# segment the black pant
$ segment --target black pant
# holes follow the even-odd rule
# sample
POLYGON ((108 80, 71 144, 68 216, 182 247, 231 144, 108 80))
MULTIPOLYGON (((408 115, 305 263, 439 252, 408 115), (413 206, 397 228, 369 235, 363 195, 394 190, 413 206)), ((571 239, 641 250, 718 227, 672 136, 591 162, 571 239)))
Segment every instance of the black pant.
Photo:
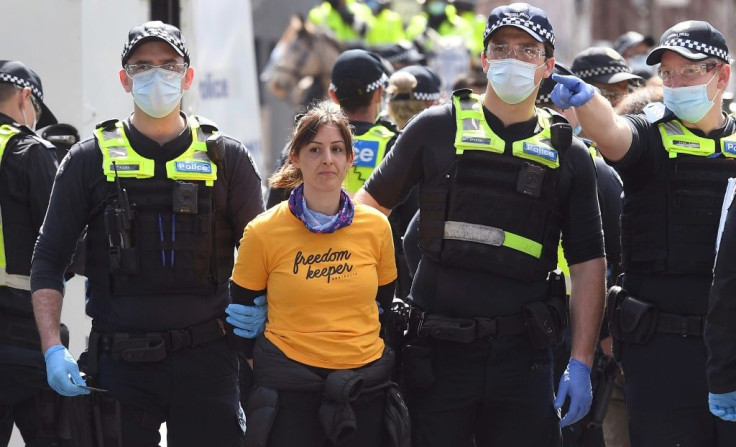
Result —
POLYGON ((382 390, 378 395, 361 396, 351 404, 356 417, 357 425, 357 430, 352 437, 339 444, 334 444, 327 439, 318 417, 318 409, 322 400, 322 392, 279 391, 279 408, 268 439, 268 447, 382 447, 386 445, 384 424, 383 419, 385 403, 385 394, 382 390))
POLYGON ((701 337, 683 337, 679 335, 655 334, 649 342, 643 345, 616 342, 620 353, 625 377, 626 404, 629 415, 629 428, 632 447, 717 447, 736 446, 736 423, 724 421, 710 414, 708 403, 708 391, 706 379, 706 348, 701 337))
POLYGON ((58 406, 55 401, 55 393, 47 384, 45 364, 41 350, 27 349, 7 344, 0 344, 0 446, 7 446, 15 423, 27 446, 55 446, 68 444, 60 444, 55 432, 55 421, 58 417, 58 406), (43 415, 39 414, 39 408, 43 409, 43 415), (47 423, 42 426, 44 419, 47 423))
POLYGON ((166 358, 158 362, 133 362, 115 361, 109 353, 101 353, 99 359, 99 387, 105 389, 121 403, 121 428, 123 445, 139 447, 158 446, 160 441, 160 422, 167 421, 168 445, 173 447, 184 446, 240 446, 244 433, 239 422, 240 411, 238 381, 238 360, 223 338, 215 342, 201 346, 168 353, 166 358))
MULTIPOLYGON (((560 443, 559 417, 553 407, 554 396, 552 356, 551 349, 534 349, 526 335, 499 338, 493 341, 482 340, 467 344, 434 340, 428 341, 432 351, 431 366, 435 381, 426 389, 420 389, 410 382, 405 384, 407 402, 412 420, 412 442, 415 447, 469 446, 474 436, 476 447, 558 447, 560 443)), ((404 363, 402 370, 415 366, 404 363)), ((405 355, 402 362, 409 361, 405 355)))

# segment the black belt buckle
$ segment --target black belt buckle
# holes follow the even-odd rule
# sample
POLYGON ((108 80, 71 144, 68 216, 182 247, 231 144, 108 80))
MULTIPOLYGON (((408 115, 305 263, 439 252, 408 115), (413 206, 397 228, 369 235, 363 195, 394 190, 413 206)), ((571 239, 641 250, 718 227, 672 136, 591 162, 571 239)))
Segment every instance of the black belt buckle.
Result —
POLYGON ((476 338, 477 340, 484 339, 488 339, 493 340, 498 334, 498 318, 475 318, 476 338))
POLYGON ((171 352, 175 351, 192 346, 192 334, 190 329, 184 329, 182 330, 173 330, 166 332, 164 337, 166 345, 167 350, 171 352))

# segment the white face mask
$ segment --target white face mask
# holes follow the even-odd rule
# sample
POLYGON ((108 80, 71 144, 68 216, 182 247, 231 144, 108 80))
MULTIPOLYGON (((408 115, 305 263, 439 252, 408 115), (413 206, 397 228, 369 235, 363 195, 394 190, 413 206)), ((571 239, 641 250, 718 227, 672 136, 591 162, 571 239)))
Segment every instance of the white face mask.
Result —
POLYGON ((513 58, 499 59, 489 60, 489 65, 487 77, 496 95, 507 104, 516 104, 521 102, 530 96, 539 83, 534 82, 536 70, 543 65, 537 66, 531 63, 523 62, 513 58))
POLYGON ((167 116, 179 105, 183 92, 181 84, 182 75, 160 68, 153 68, 149 70, 135 75, 131 77, 133 84, 131 92, 135 102, 141 110, 151 117, 160 118, 167 116))
POLYGON ((713 106, 716 94, 713 100, 709 100, 707 88, 710 83, 718 75, 717 71, 712 78, 707 83, 698 85, 672 88, 672 87, 663 86, 664 100, 665 105, 681 120, 691 123, 695 123, 701 120, 713 106))

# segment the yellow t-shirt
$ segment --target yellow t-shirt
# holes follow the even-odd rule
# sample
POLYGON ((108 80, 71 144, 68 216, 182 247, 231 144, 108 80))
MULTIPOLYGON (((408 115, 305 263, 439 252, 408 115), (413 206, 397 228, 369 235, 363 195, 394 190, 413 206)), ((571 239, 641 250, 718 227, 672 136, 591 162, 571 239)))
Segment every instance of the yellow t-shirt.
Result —
POLYGON ((254 290, 267 289, 268 319, 264 335, 289 358, 308 365, 332 369, 347 369, 359 367, 380 358, 385 345, 379 335, 380 326, 376 298, 378 286, 387 284, 397 278, 392 235, 387 218, 375 209, 356 203, 353 224, 328 234, 316 234, 309 231, 289 210, 285 201, 260 215, 248 224, 243 235, 233 273, 233 282, 244 288, 254 290))

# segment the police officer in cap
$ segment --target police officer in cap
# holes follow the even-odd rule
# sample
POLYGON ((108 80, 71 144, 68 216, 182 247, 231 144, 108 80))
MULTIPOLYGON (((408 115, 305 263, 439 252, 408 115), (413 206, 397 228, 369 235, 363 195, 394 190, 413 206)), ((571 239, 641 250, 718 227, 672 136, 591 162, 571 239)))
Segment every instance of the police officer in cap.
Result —
POLYGON ((448 105, 429 108, 410 121, 395 145, 355 198, 387 213, 401 201, 415 185, 420 184, 420 246, 423 254, 411 289, 415 308, 410 319, 410 338, 402 353, 407 402, 412 418, 413 441, 416 446, 467 445, 474 436, 477 445, 556 446, 560 444, 560 428, 585 416, 591 403, 590 371, 603 308, 605 260, 593 162, 584 144, 574 137, 565 119, 533 106, 540 81, 551 74, 554 67, 555 34, 545 12, 524 2, 495 8, 488 17, 481 62, 490 82, 483 97, 467 90, 456 91, 448 105), (564 332, 564 312, 559 305, 565 293, 561 278, 554 275, 560 233, 571 270, 572 353, 555 399, 552 376, 552 346, 564 332), (569 397, 570 407, 561 422, 556 411, 569 397))
POLYGON ((93 319, 86 362, 87 373, 94 379, 94 386, 109 391, 98 395, 104 408, 119 408, 119 411, 102 411, 102 432, 106 443, 142 446, 159 445, 159 424, 167 421, 169 445, 238 445, 246 429, 239 404, 237 359, 226 340, 224 311, 229 301, 228 282, 233 266, 233 252, 246 224, 263 209, 259 176, 246 148, 239 142, 219 134, 215 123, 180 112, 182 94, 191 87, 194 76, 186 44, 178 28, 156 20, 131 28, 122 53, 121 86, 134 100, 134 111, 127 119, 106 121, 98 125, 92 136, 73 147, 58 170, 42 233, 35 248, 31 276, 34 310, 45 354, 49 384, 61 395, 72 396, 90 393, 75 361, 60 342, 58 325, 63 289, 62 273, 71 256, 77 236, 87 224, 86 276, 89 280, 86 313, 93 319))
POLYGON ((576 55, 571 66, 573 74, 588 83, 598 88, 601 94, 615 107, 620 103, 622 99, 634 89, 644 83, 644 79, 633 73, 623 57, 611 48, 601 47, 590 47, 576 55))
POLYGON ((7 445, 15 421, 27 445, 57 445, 55 402, 54 394, 47 384, 41 345, 33 315, 29 278, 33 248, 45 215, 57 166, 54 146, 36 135, 33 130, 57 122, 43 101, 43 91, 40 77, 21 62, 2 60, 0 64, 0 210, 2 225, 0 229, 0 374, 3 378, 0 388, 0 445, 7 445))
POLYGON ((647 115, 617 115, 608 102, 592 86, 573 76, 554 76, 557 83, 551 99, 562 108, 574 107, 584 131, 596 142, 601 153, 616 169, 623 179, 624 197, 621 232, 622 236, 623 288, 613 288, 609 295, 614 353, 620 359, 625 376, 626 403, 629 415, 629 429, 632 446, 686 445, 709 446, 736 445, 736 426, 715 417, 708 411, 705 361, 707 353, 703 337, 703 328, 711 282, 718 218, 727 179, 736 176, 736 166, 731 160, 736 152, 736 121, 721 111, 722 98, 731 76, 731 58, 723 34, 707 22, 691 20, 680 23, 664 32, 657 47, 648 55, 647 64, 659 66, 659 73, 664 85, 664 108, 649 108, 647 115))

